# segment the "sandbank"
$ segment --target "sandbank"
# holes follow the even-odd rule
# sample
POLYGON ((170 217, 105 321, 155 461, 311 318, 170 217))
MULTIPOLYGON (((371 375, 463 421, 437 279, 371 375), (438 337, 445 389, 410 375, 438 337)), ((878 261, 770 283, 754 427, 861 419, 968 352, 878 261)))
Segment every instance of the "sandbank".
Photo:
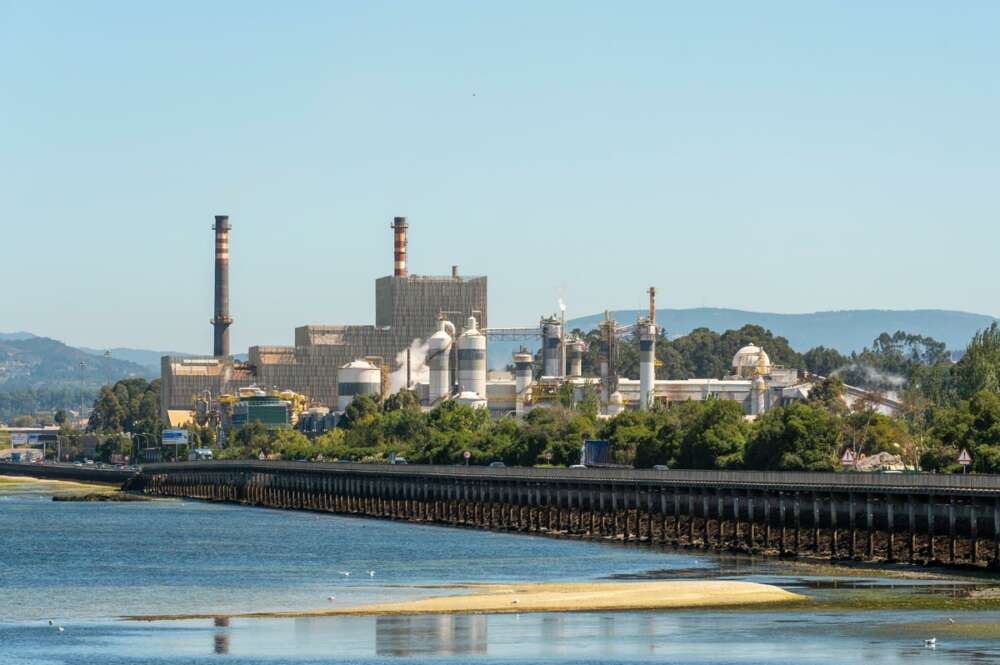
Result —
MULTIPOLYGON (((645 610, 742 606, 805 600, 804 596, 788 592, 775 586, 749 582, 713 580, 687 581, 551 583, 472 586, 474 593, 350 607, 312 610, 239 614, 229 616, 240 618, 269 618, 323 616, 364 616, 430 614, 560 612, 645 610)), ((209 618, 215 615, 128 616, 132 620, 153 620, 209 618)))
POLYGON ((70 491, 109 492, 117 492, 120 488, 120 483, 109 483, 43 478, 17 475, 17 476, 0 475, 0 490, 34 491, 45 492, 53 491, 66 492, 70 491))

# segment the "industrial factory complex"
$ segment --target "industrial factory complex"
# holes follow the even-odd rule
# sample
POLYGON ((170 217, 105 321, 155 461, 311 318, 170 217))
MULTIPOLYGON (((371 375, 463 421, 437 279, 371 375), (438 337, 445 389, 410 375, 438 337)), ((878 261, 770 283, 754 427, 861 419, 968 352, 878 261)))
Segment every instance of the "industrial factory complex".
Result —
MULTIPOLYGON (((408 223, 402 216, 393 220, 394 274, 376 279, 375 325, 304 325, 294 330, 294 346, 250 346, 246 363, 233 358, 229 346, 229 237, 231 229, 227 215, 215 217, 215 277, 214 356, 161 358, 161 417, 175 427, 195 420, 228 423, 250 421, 255 400, 273 410, 274 405, 284 403, 291 423, 300 415, 335 419, 357 395, 386 396, 404 387, 415 391, 428 410, 449 399, 489 410, 494 416, 519 415, 550 403, 567 383, 579 401, 590 391, 600 402, 602 415, 613 416, 627 409, 646 409, 657 403, 718 398, 741 402, 747 417, 755 417, 773 407, 807 397, 812 384, 795 369, 773 366, 765 350, 752 345, 741 348, 733 359, 731 375, 721 379, 655 380, 655 346, 657 335, 655 289, 649 288, 649 313, 631 325, 620 325, 608 316, 602 321, 599 376, 583 376, 584 341, 567 333, 564 317, 542 318, 537 328, 512 329, 488 327, 487 276, 461 276, 456 265, 447 276, 410 275, 407 268, 408 223), (509 359, 515 372, 487 372, 487 344, 490 339, 536 339, 542 351, 538 370, 532 351, 522 350, 509 359), (639 338, 639 378, 618 377, 615 360, 622 336, 639 338)), ((891 411, 894 405, 886 399, 880 408, 891 411)))

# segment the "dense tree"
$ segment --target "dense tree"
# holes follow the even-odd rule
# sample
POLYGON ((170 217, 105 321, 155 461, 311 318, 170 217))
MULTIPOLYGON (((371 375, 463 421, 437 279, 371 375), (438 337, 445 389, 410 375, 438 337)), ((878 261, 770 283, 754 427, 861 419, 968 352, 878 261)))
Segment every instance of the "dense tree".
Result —
POLYGON ((130 378, 119 381, 112 386, 103 386, 94 404, 87 429, 92 432, 118 433, 122 432, 158 434, 160 430, 159 403, 160 380, 148 381, 141 378, 130 378))
MULTIPOLYGON (((756 325, 747 325, 737 330, 729 330, 721 334, 706 328, 698 328, 685 335, 672 340, 661 330, 656 343, 656 379, 681 379, 701 377, 720 378, 732 372, 732 359, 740 348, 748 344, 754 344, 764 347, 773 363, 790 367, 803 367, 802 356, 793 350, 785 338, 774 335, 768 330, 756 325)), ((617 365, 619 376, 634 378, 638 376, 638 339, 636 335, 626 335, 618 341, 617 365)), ((601 340, 599 331, 595 330, 584 333, 575 331, 585 338, 588 348, 584 356, 583 370, 585 374, 597 375, 599 370, 599 352, 601 340)))
POLYGON ((338 423, 339 426, 345 429, 350 429, 370 418, 380 411, 380 407, 378 401, 374 398, 368 395, 357 395, 348 405, 338 423))
POLYGON ((848 358, 835 349, 819 346, 811 349, 802 355, 803 364, 803 368, 812 373, 827 377, 847 364, 848 358))
POLYGON ((829 411, 842 415, 847 414, 848 408, 844 400, 845 387, 843 383, 839 378, 834 376, 825 378, 817 383, 814 384, 808 395, 807 402, 820 406, 829 411))
POLYGON ((962 358, 954 368, 955 391, 960 399, 968 399, 982 391, 997 393, 1000 389, 1000 327, 994 322, 990 327, 977 333, 968 346, 962 358))
POLYGON ((830 471, 838 469, 838 455, 842 440, 841 429, 838 425, 837 416, 814 404, 794 403, 788 406, 777 408, 761 416, 755 424, 746 449, 745 464, 747 468, 765 470, 790 470, 830 471))
POLYGON ((995 473, 1000 472, 1000 395, 993 392, 980 391, 967 400, 963 400, 954 406, 937 408, 932 417, 931 431, 932 441, 922 458, 922 464, 929 469, 944 471, 953 471, 959 468, 956 460, 961 449, 967 450, 973 458, 972 471, 995 473))
POLYGON ((679 467, 697 469, 733 469, 741 467, 750 427, 744 417, 742 406, 733 400, 710 399, 703 402, 686 402, 678 405, 678 414, 682 432, 678 461, 679 467))

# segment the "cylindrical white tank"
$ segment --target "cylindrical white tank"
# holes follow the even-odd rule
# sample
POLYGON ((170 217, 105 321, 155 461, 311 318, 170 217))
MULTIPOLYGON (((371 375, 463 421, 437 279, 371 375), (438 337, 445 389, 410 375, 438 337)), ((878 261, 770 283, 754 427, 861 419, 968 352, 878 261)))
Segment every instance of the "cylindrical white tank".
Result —
POLYGON ((428 339, 428 350, 426 363, 429 369, 429 384, 428 403, 433 405, 450 394, 449 357, 453 338, 454 326, 446 320, 441 320, 439 324, 439 330, 428 339))
POLYGON ((378 396, 381 392, 381 372, 376 366, 364 360, 356 360, 341 367, 337 373, 338 395, 337 407, 339 411, 343 412, 355 397, 361 395, 378 396))
POLYGON ((459 337, 457 343, 459 390, 463 392, 474 392, 485 399, 486 393, 486 337, 477 328, 477 323, 475 317, 468 317, 466 328, 459 337))
POLYGON ((542 335, 543 376, 557 377, 561 376, 561 327, 558 319, 544 319, 541 321, 542 335))
POLYGON ((483 396, 471 391, 462 391, 454 399, 457 403, 475 408, 488 408, 487 400, 483 396))
POLYGON ((567 372, 569 377, 582 377, 582 367, 583 355, 585 351, 585 343, 578 338, 574 338, 571 342, 567 343, 567 372))
POLYGON ((513 358, 515 365, 515 409, 516 415, 522 415, 524 402, 528 396, 528 391, 533 382, 533 375, 532 370, 533 358, 531 354, 523 351, 514 354, 513 358))
POLYGON ((624 398, 619 391, 615 391, 609 396, 607 410, 607 414, 612 417, 616 416, 625 410, 624 398))
POLYGON ((655 388, 655 349, 656 327, 644 319, 639 324, 639 363, 640 395, 639 408, 644 411, 649 409, 651 405, 655 388))
POLYGON ((751 398, 751 415, 763 415, 767 410, 767 388, 766 383, 763 377, 759 375, 753 379, 751 398))

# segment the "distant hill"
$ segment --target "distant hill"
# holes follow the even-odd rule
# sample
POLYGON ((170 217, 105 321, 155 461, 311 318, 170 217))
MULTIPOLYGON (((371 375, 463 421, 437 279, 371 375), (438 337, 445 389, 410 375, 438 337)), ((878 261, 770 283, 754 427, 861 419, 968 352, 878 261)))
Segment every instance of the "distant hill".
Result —
POLYGON ((7 339, 0 341, 0 392, 30 388, 55 388, 69 385, 75 387, 94 388, 105 384, 109 378, 113 381, 132 376, 155 378, 159 374, 142 365, 117 358, 96 358, 92 355, 53 339, 32 336, 20 339, 7 339))
MULTIPOLYGON (((944 310, 849 310, 794 314, 779 314, 717 308, 692 308, 688 309, 657 309, 657 323, 665 328, 669 337, 674 338, 685 335, 696 328, 705 327, 720 333, 730 329, 737 329, 748 323, 762 326, 787 339, 795 351, 804 352, 819 345, 834 348, 845 354, 870 346, 873 339, 883 332, 904 331, 928 336, 945 343, 949 350, 963 350, 974 334, 998 319, 990 316, 965 312, 944 310)), ((492 342, 489 347, 489 366, 500 369, 510 362, 511 353, 520 346, 521 342, 492 342)), ((591 330, 603 317, 603 313, 567 320, 567 329, 591 330)), ((631 324, 646 310, 616 310, 611 315, 621 324, 631 324)), ((531 350, 538 349, 538 342, 524 343, 531 350)))
POLYGON ((0 341, 17 341, 37 337, 33 334, 28 332, 20 332, 4 333, 0 332, 0 341))
POLYGON ((85 347, 77 347, 80 351, 95 356, 103 357, 106 351, 110 351, 112 358, 128 361, 143 366, 159 375, 162 356, 167 355, 184 358, 193 356, 193 354, 169 351, 160 351, 120 347, 108 349, 97 349, 85 347))
MULTIPOLYGON (((699 327, 706 327, 718 332, 739 328, 748 323, 762 326, 787 339, 795 351, 804 352, 816 346, 827 346, 846 354, 871 345, 873 339, 883 332, 891 333, 899 330, 929 336, 945 343, 949 350, 963 350, 975 332, 988 326, 997 319, 986 315, 946 310, 849 310, 794 314, 782 314, 718 308, 693 308, 689 309, 657 309, 657 323, 664 327, 671 338, 682 336, 699 327)), ((0 333, 0 390, 18 371, 23 376, 24 370, 16 370, 18 363, 5 357, 4 344, 22 344, 40 340, 57 345, 49 349, 63 360, 54 363, 66 362, 65 353, 76 352, 89 361, 95 380, 105 373, 104 349, 86 348, 77 349, 27 332, 0 333)), ((159 377, 161 355, 186 357, 194 354, 127 348, 115 348, 110 350, 114 379, 133 374, 149 377, 159 377)), ((523 344, 531 350, 539 348, 538 340, 524 342, 492 341, 489 346, 489 367, 502 368, 511 361, 511 353, 523 344)), ((603 313, 567 320, 568 329, 591 330, 602 319, 603 313)), ((645 310, 617 310, 611 314, 621 324, 631 324, 645 310)), ((58 373, 47 364, 36 371, 47 376, 58 373)), ((74 369, 73 380, 79 381, 79 359, 70 363, 74 369)), ((236 358, 245 360, 245 353, 236 358)), ((44 343, 39 343, 39 352, 44 343)))

